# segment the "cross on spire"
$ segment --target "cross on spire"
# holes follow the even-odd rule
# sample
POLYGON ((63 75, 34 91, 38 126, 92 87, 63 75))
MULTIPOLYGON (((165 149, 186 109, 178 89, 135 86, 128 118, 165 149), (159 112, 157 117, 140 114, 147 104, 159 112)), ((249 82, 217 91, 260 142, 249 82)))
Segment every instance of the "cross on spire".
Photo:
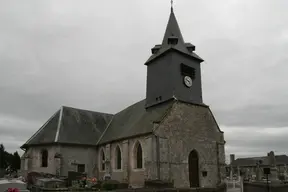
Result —
POLYGON ((173 0, 171 0, 170 4, 171 2, 171 12, 173 12, 173 0))

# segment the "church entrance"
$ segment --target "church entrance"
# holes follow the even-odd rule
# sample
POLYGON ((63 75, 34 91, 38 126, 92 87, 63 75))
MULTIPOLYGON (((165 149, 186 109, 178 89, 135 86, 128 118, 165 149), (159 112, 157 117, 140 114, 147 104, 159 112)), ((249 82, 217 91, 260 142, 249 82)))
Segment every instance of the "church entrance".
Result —
POLYGON ((198 162, 199 158, 198 157, 198 153, 194 150, 190 152, 188 160, 189 174, 190 187, 199 187, 199 166, 198 162))

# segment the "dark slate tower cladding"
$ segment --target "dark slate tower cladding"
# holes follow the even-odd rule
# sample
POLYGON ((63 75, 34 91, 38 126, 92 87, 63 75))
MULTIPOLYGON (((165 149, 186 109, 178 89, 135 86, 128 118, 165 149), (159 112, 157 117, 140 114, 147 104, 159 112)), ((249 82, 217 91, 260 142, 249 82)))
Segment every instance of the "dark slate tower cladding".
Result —
POLYGON ((152 55, 145 64, 147 68, 146 107, 150 107, 171 99, 177 99, 186 102, 197 103, 202 104, 201 70, 200 63, 204 60, 194 53, 196 47, 190 43, 185 43, 172 8, 162 43, 163 44, 156 45, 151 49, 152 55))

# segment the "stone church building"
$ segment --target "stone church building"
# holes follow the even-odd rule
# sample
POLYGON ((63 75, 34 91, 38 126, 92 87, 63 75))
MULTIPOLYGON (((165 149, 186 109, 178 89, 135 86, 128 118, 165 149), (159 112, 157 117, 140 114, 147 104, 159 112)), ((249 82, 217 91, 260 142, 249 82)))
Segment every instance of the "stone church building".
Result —
POLYGON ((225 172, 225 156, 224 147, 225 143, 223 133, 220 129, 209 107, 203 103, 202 94, 201 71, 201 63, 203 59, 196 54, 194 45, 184 41, 172 8, 162 43, 156 45, 151 49, 152 55, 145 63, 147 70, 146 98, 130 106, 115 114, 110 114, 79 109, 63 106, 21 147, 25 152, 22 158, 21 169, 25 172, 33 171, 50 173, 67 177, 68 171, 84 172, 101 180, 106 175, 110 175, 112 179, 127 182, 133 187, 142 187, 145 180, 154 180, 158 179, 172 181, 175 187, 215 187, 224 182, 225 172))

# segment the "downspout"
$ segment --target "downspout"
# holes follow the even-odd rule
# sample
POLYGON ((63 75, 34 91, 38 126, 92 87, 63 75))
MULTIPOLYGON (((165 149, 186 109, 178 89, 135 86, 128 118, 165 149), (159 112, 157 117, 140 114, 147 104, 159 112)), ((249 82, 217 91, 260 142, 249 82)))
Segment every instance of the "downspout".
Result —
POLYGON ((160 147, 159 136, 155 135, 156 143, 156 158, 157 172, 157 179, 161 180, 160 179, 160 147))
POLYGON ((216 146, 217 160, 217 169, 218 175, 217 173, 218 177, 218 184, 221 184, 221 171, 222 165, 220 165, 220 162, 219 157, 220 159, 219 154, 219 147, 220 145, 224 145, 225 143, 216 142, 216 146))
POLYGON ((218 179, 217 183, 220 184, 221 182, 221 178, 219 177, 221 177, 220 173, 220 169, 219 156, 219 144, 220 143, 216 142, 216 147, 217 161, 217 171, 218 179))
POLYGON ((130 176, 131 166, 130 161, 131 163, 130 158, 130 153, 131 155, 129 148, 129 140, 127 140, 127 151, 128 155, 126 156, 128 156, 127 161, 127 182, 130 183, 130 176))
MULTIPOLYGON (((157 171, 157 179, 161 180, 160 179, 161 177, 161 173, 160 169, 161 165, 160 156, 160 138, 167 139, 166 137, 161 137, 156 135, 156 134, 152 134, 155 136, 156 142, 156 161, 157 169, 156 167, 157 171)), ((170 160, 169 159, 169 169, 171 166, 170 160)), ((167 151, 167 155, 169 154, 167 151)), ((170 177, 172 176, 170 175, 169 175, 170 177)), ((171 171, 170 169, 169 171, 171 171)))

